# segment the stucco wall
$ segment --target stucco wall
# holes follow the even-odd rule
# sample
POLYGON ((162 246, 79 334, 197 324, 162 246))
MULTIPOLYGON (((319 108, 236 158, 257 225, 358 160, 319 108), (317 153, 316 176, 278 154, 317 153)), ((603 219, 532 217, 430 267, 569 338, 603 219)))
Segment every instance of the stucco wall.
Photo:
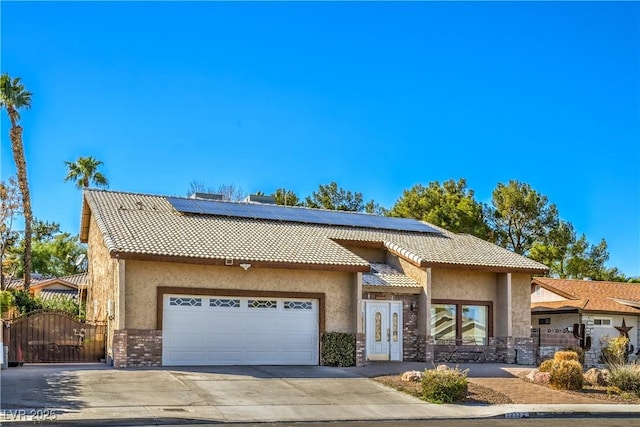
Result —
POLYGON ((499 337, 513 336, 518 337, 529 337, 531 324, 530 301, 530 282, 531 278, 530 274, 511 273, 511 284, 512 324, 511 335, 508 334, 508 311, 507 274, 481 271, 441 269, 433 268, 431 288, 432 292, 431 299, 479 301, 494 301, 493 314, 494 336, 499 337))
POLYGON ((88 264, 87 293, 87 320, 105 321, 107 318, 107 303, 109 300, 114 301, 114 309, 118 309, 116 302, 118 301, 117 294, 118 261, 111 258, 106 247, 101 233, 93 217, 91 217, 87 245, 88 264))
POLYGON ((512 315, 513 327, 512 332, 514 337, 526 337, 530 336, 531 320, 531 303, 530 294, 531 274, 511 273, 512 299, 512 315))
POLYGON ((342 245, 347 249, 362 258, 369 262, 378 263, 385 263, 385 253, 384 249, 380 248, 365 247, 361 246, 342 245))
POLYGON ((227 289, 325 293, 325 328, 328 333, 333 331, 355 333, 356 320, 355 315, 354 288, 356 284, 355 273, 341 272, 326 272, 310 270, 266 269, 252 268, 246 271, 237 266, 214 266, 128 260, 126 266, 126 329, 156 329, 156 309, 157 287, 165 287, 227 289))
POLYGON ((442 269, 432 268, 432 292, 431 299, 475 300, 490 301, 494 301, 496 297, 496 274, 491 272, 476 271, 470 270, 460 270, 442 269))
POLYGON ((424 286, 426 283, 426 276, 427 274, 425 270, 412 264, 396 255, 387 252, 386 258, 385 262, 397 270, 403 273, 418 283, 424 286))

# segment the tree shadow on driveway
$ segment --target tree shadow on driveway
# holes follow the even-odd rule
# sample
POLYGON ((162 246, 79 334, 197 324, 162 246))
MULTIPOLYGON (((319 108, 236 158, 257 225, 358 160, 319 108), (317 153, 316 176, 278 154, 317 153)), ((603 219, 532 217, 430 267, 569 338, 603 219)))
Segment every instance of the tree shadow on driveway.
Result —
POLYGON ((81 387, 77 371, 89 369, 105 369, 104 365, 64 365, 50 364, 46 365, 34 364, 0 371, 0 409, 5 410, 28 408, 38 410, 75 410, 82 409, 85 405, 80 397, 81 387))

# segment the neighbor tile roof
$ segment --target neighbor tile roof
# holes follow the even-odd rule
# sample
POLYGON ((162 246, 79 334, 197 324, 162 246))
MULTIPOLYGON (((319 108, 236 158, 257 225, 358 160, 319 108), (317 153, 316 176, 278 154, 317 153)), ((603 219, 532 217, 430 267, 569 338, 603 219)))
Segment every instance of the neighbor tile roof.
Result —
POLYGON ((60 298, 77 299, 78 295, 78 291, 70 289, 43 289, 38 293, 38 297, 44 300, 49 299, 60 298))
POLYGON ((534 277, 533 283, 541 286, 550 291, 568 298, 566 301, 544 302, 532 303, 532 309, 540 310, 545 308, 558 309, 569 307, 579 308, 586 311, 632 313, 640 316, 640 284, 601 281, 558 279, 542 277, 534 277))
MULTIPOLYGON (((38 275, 32 278, 30 286, 32 287, 45 286, 56 283, 61 283, 77 287, 86 285, 87 277, 87 272, 61 277, 46 277, 38 275)), ((13 279, 7 284, 6 289, 22 289, 24 285, 24 279, 13 279)))
POLYGON ((362 274, 362 280, 363 286, 399 287, 414 287, 421 288, 421 285, 405 275, 386 264, 378 263, 371 263, 371 272, 362 274))
POLYGON ((470 235, 456 234, 434 226, 441 234, 384 230, 359 227, 322 225, 207 215, 178 213, 164 196, 140 194, 91 189, 84 192, 85 199, 81 238, 87 240, 89 210, 103 235, 105 245, 113 256, 148 258, 196 259, 201 261, 233 259, 251 262, 322 265, 340 267, 361 271, 369 271, 369 263, 345 248, 338 241, 359 241, 380 243, 393 252, 406 255, 421 265, 439 264, 446 266, 476 266, 501 270, 533 272, 545 272, 546 266, 470 235))

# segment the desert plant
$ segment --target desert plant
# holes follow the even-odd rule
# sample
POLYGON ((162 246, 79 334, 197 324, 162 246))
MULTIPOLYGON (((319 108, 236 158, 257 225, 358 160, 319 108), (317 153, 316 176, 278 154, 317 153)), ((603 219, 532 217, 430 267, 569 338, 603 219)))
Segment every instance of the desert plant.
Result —
POLYGON ((355 338, 352 334, 335 332, 322 334, 321 343, 321 353, 322 365, 329 366, 343 367, 354 366, 355 364, 355 338))
POLYGON ((554 361, 579 361, 579 358, 577 353, 573 351, 559 351, 554 354, 554 361))
POLYGON ((553 367, 554 360, 553 359, 550 359, 543 361, 540 365, 538 370, 541 372, 551 372, 552 367, 553 367))
POLYGON ((468 389, 468 380, 467 378, 468 370, 460 370, 458 367, 454 368, 425 370, 422 376, 422 399, 432 403, 453 403, 461 401, 466 397, 468 389))
POLYGON ((640 365, 632 364, 634 365, 629 364, 625 365, 617 365, 612 367, 609 379, 611 385, 623 391, 630 392, 640 395, 640 365))
POLYGON ((563 350, 566 351, 574 352, 577 354, 578 360, 583 366, 585 362, 585 350, 582 348, 578 346, 573 346, 565 349, 563 350))
POLYGON ((578 390, 582 389, 584 380, 583 375, 583 366, 576 360, 554 360, 554 362, 550 372, 549 384, 555 388, 565 390, 578 390))
POLYGON ((609 365, 610 367, 624 365, 628 356, 628 349, 629 339, 623 336, 619 336, 606 341, 606 346, 602 347, 600 359, 602 363, 609 365))

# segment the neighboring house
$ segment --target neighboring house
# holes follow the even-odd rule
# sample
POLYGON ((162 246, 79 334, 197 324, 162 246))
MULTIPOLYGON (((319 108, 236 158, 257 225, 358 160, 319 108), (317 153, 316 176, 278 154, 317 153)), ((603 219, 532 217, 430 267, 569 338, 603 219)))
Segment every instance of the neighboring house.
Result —
POLYGON ((88 320, 109 320, 107 352, 116 367, 171 365, 321 364, 320 341, 323 332, 352 333, 356 342, 356 362, 359 366, 370 360, 434 361, 439 358, 439 345, 471 338, 485 348, 487 361, 533 363, 533 344, 530 334, 530 285, 532 275, 546 273, 546 266, 472 236, 453 233, 417 220, 381 217, 369 214, 279 206, 270 204, 159 196, 100 190, 85 190, 82 214, 81 241, 88 243, 88 320))
MULTIPOLYGON (((573 324, 585 325, 585 336, 591 338, 591 346, 585 355, 585 363, 589 365, 598 364, 602 347, 608 339, 617 337, 623 334, 627 335, 634 350, 638 351, 640 339, 640 284, 583 280, 554 279, 543 277, 536 277, 532 280, 531 291, 531 307, 534 344, 540 339, 539 356, 546 357, 562 347, 580 344, 573 336, 573 324)), ((637 354, 632 354, 631 359, 637 358, 637 354)))
MULTIPOLYGON (((59 297, 64 297, 83 301, 86 300, 86 287, 87 273, 82 273, 74 275, 59 277, 47 277, 37 274, 33 274, 31 283, 29 289, 32 296, 44 299, 49 299, 59 297)), ((23 289, 24 285, 23 279, 15 279, 7 284, 6 289, 11 290, 23 289)))

